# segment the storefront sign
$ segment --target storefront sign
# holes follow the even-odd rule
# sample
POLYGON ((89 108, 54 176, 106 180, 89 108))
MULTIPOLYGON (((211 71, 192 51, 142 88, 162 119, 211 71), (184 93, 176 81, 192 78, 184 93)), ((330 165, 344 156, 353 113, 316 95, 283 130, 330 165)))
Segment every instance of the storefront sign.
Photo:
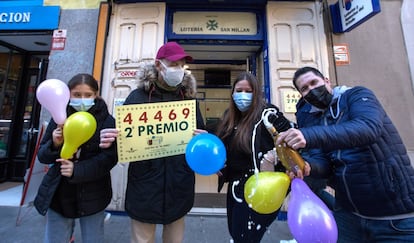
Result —
POLYGON ((0 3, 0 9, 4 7, 8 7, 25 6, 43 6, 43 0, 1 0, 0 3))
POLYGON ((189 100, 185 101, 166 102, 116 106, 116 127, 120 132, 117 143, 118 149, 118 162, 132 162, 181 154, 184 154, 187 145, 193 136, 193 132, 196 127, 196 104, 195 100, 189 100))
POLYGON ((48 30, 57 29, 58 27, 60 11, 60 6, 16 6, 12 7, 0 7, 0 30, 48 30))
POLYGON ((330 6, 331 13, 333 25, 333 33, 339 33, 349 31, 367 20, 374 15, 380 12, 380 0, 339 0, 337 3, 330 6))
POLYGON ((255 13, 241 12, 190 12, 180 11, 173 14, 173 31, 175 34, 192 35, 257 35, 257 26, 256 15, 255 13))

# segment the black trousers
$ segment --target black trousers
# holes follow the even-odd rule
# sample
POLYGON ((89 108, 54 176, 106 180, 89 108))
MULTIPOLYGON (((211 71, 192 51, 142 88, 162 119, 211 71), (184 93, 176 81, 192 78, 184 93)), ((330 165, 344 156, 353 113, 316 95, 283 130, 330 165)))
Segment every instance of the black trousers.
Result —
POLYGON ((276 218, 278 214, 279 210, 273 213, 269 214, 259 214, 249 207, 244 198, 244 182, 241 181, 239 185, 235 186, 235 194, 236 198, 233 197, 232 188, 233 181, 228 184, 227 199, 227 210, 228 228, 229 232, 233 239, 234 243, 259 243, 263 237, 267 229, 276 218), (240 199, 243 201, 241 202, 236 199, 240 199))

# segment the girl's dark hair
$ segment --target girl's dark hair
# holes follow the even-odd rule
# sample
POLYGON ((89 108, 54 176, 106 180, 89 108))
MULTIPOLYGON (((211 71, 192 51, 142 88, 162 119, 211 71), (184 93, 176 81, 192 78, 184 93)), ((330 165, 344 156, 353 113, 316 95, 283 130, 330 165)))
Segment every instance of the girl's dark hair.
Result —
POLYGON ((308 67, 303 67, 296 70, 293 77, 293 84, 298 91, 299 91, 296 83, 298 77, 308 72, 312 72, 313 73, 317 76, 321 77, 323 79, 325 78, 323 74, 317 69, 312 67, 310 67, 306 66, 308 67))
POLYGON ((252 101, 251 105, 247 111, 242 113, 237 107, 232 99, 230 100, 228 110, 224 114, 222 119, 218 127, 217 134, 222 140, 228 137, 232 134, 235 127, 237 127, 231 142, 231 146, 235 146, 236 148, 240 148, 246 151, 251 151, 251 138, 252 134, 251 132, 254 125, 261 117, 262 109, 265 105, 265 102, 263 98, 263 94, 259 82, 256 77, 252 74, 247 72, 241 72, 238 76, 232 86, 231 95, 233 94, 235 87, 238 82, 243 80, 247 80, 250 85, 252 89, 252 101))
POLYGON ((99 89, 97 80, 92 76, 92 75, 84 73, 80 73, 72 77, 68 83, 69 90, 71 90, 76 86, 80 84, 84 84, 88 85, 91 89, 97 93, 99 89))

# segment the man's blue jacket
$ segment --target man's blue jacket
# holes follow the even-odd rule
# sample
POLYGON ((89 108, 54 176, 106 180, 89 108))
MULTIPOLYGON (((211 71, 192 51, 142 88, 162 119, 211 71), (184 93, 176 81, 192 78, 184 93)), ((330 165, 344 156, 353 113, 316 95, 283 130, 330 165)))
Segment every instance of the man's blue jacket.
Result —
POLYGON ((322 111, 301 99, 297 105, 297 123, 307 142, 306 148, 302 152, 303 157, 311 164, 312 169, 311 176, 317 177, 330 178, 331 185, 335 190, 336 201, 341 207, 363 216, 374 217, 384 217, 414 213, 414 171, 404 145, 397 130, 372 91, 363 87, 350 88, 342 86, 334 88, 333 99, 328 109, 322 111))

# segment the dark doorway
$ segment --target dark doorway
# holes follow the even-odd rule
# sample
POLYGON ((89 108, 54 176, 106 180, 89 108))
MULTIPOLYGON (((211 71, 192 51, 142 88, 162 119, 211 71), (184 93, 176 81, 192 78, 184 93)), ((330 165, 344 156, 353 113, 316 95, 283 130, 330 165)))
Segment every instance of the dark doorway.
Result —
POLYGON ((37 129, 39 125, 40 106, 36 100, 35 91, 39 82, 45 78, 48 61, 48 52, 29 52, 15 48, 7 43, 0 43, 0 146, 0 182, 7 181, 23 181, 25 173, 31 159, 37 138, 37 129))

